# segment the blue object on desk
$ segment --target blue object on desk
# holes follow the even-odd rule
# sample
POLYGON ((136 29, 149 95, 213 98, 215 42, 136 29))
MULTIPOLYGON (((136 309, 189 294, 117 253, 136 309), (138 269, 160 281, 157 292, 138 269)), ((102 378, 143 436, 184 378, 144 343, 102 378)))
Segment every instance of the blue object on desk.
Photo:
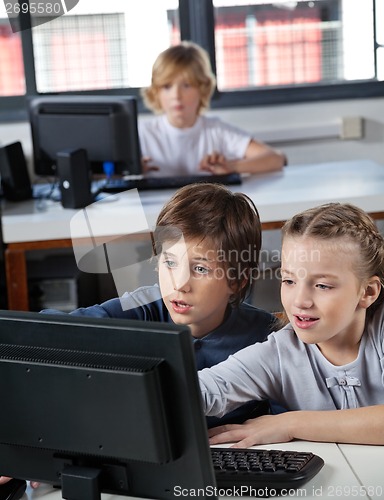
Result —
POLYGON ((32 185, 32 197, 35 199, 50 199, 53 201, 61 201, 61 195, 58 183, 54 182, 55 183, 40 183, 32 185))
POLYGON ((108 179, 112 177, 114 175, 115 167, 113 162, 107 161, 103 163, 103 171, 106 176, 108 179))
MULTIPOLYGON (((61 194, 58 183, 43 183, 39 184, 35 184, 32 186, 33 198, 37 200, 48 200, 59 202, 61 201, 61 194)), ((91 185, 91 192, 94 197, 94 201, 98 201, 100 198, 104 198, 108 195, 105 193, 104 197, 102 192, 106 182, 105 179, 97 181, 93 181, 91 185)), ((110 197, 112 202, 112 196, 108 196, 110 197)))

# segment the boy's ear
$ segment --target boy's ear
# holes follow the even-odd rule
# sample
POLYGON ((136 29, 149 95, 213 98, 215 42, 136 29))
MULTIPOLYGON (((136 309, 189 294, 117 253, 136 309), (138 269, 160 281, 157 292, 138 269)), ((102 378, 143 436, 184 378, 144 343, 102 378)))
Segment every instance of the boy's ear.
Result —
POLYGON ((248 285, 248 279, 246 278, 244 278, 239 285, 239 283, 232 282, 231 287, 235 293, 237 293, 241 291, 244 287, 248 285))
POLYGON ((243 289, 243 288, 248 286, 250 284, 250 280, 248 278, 244 278, 241 284, 241 289, 243 289))
POLYGON ((234 301, 238 293, 247 285, 248 281, 245 277, 240 284, 235 281, 229 282, 229 286, 232 292, 232 294, 230 297, 230 303, 234 301))
POLYGON ((379 276, 372 276, 367 282, 364 288, 362 296, 360 300, 360 307, 367 308, 376 301, 380 293, 382 286, 379 276))

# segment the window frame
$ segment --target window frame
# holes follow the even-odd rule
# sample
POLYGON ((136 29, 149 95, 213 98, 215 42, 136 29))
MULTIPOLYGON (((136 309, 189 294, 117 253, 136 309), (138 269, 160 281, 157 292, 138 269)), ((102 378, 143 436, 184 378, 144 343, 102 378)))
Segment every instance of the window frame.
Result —
MULTIPOLYGON (((283 87, 269 88, 271 87, 245 90, 221 91, 216 90, 211 102, 211 109, 257 106, 263 106, 335 100, 370 98, 384 96, 384 81, 352 81, 347 83, 339 83, 335 85, 327 84, 295 85, 283 87)), ((181 39, 192 40, 201 45, 208 51, 214 73, 216 70, 214 28, 214 9, 212 0, 179 0, 179 8, 180 30, 181 39)), ((29 13, 20 13, 20 22, 23 27, 21 35, 25 76, 26 96, 12 96, 0 97, 1 108, 0 117, 0 122, 27 121, 27 113, 25 102, 28 97, 38 95, 36 84, 34 58, 32 38, 29 13)), ((123 88, 121 89, 74 92, 78 94, 94 94, 135 95, 138 99, 138 109, 140 113, 149 112, 144 106, 140 97, 140 88, 123 88)), ((377 65, 376 58, 376 49, 380 46, 377 42, 376 35, 376 4, 374 0, 373 4, 374 20, 374 31, 375 66, 377 65)), ((69 91, 62 94, 71 94, 69 91)))

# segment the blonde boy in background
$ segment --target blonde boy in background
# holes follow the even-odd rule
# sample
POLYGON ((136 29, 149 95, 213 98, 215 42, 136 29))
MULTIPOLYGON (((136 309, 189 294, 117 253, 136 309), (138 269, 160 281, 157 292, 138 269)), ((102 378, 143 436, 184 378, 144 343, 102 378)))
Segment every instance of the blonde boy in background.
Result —
POLYGON ((224 122, 220 118, 204 116, 203 112, 208 108, 216 83, 207 52, 195 43, 184 41, 163 51, 157 58, 153 66, 151 86, 142 90, 144 102, 156 115, 148 119, 139 120, 139 134, 143 159, 143 169, 150 175, 185 175, 208 174, 249 173, 253 174, 281 170, 287 161, 285 155, 261 142, 256 141, 249 133, 224 122))

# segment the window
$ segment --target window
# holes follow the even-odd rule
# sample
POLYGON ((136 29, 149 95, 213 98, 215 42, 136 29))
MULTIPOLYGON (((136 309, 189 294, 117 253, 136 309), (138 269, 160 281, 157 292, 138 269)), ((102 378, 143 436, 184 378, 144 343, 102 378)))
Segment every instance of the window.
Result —
POLYGON ((9 23, 8 18, 1 18, 0 14, 0 96, 21 96, 25 94, 25 84, 21 37, 19 33, 14 34, 9 23))
POLYGON ((106 6, 92 0, 81 0, 76 8, 68 14, 36 27, 32 31, 32 37, 35 59, 37 92, 41 93, 140 87, 149 83, 152 64, 159 51, 166 48, 172 43, 178 43, 180 35, 176 25, 177 19, 171 2, 159 2, 155 0, 143 0, 139 2, 113 1, 106 6), (153 34, 153 38, 148 37, 149 32, 153 34))
MULTIPOLYGON (((37 5, 29 0, 29 6, 33 28, 13 33, 7 16, 8 2, 0 3, 0 119, 13 117, 9 110, 21 110, 13 115, 18 120, 22 109, 24 120, 26 116, 24 94, 71 92, 81 92, 106 93, 111 92, 130 93, 130 89, 137 93, 139 87, 149 84, 153 61, 160 51, 180 41, 178 0, 141 0, 137 2, 122 0, 109 0, 103 3, 92 0, 79 0, 73 9, 59 17, 44 17, 44 13, 32 12, 32 7, 37 5), (26 64, 25 71, 23 64, 23 49, 26 64)), ((27 0, 19 0, 22 4, 22 10, 28 11, 23 17, 29 17, 27 0)), ((56 0, 53 5, 64 5, 62 1, 56 0)), ((9 5, 15 4, 18 0, 10 0, 9 5)), ((38 4, 43 6, 49 4, 43 1, 38 4)), ((12 15, 12 23, 18 20, 12 15)))
POLYGON ((124 27, 124 15, 120 13, 107 14, 71 15, 60 17, 53 21, 39 26, 32 32, 35 57, 37 87, 38 93, 105 89, 128 86, 127 71, 126 35, 124 27))
POLYGON ((272 0, 213 0, 214 20, 215 54, 219 94, 217 98, 217 106, 236 105, 260 105, 328 99, 364 97, 384 95, 383 81, 384 77, 384 0, 314 0, 308 1, 272 0))
POLYGON ((139 93, 139 88, 149 84, 152 64, 159 52, 182 39, 190 39, 204 46, 210 54, 217 77, 218 88, 211 107, 246 106, 328 99, 362 97, 384 95, 384 0, 139 0, 108 0, 105 4, 91 0, 78 0, 76 6, 64 15, 45 22, 41 16, 33 29, 12 33, 5 11, 0 11, 0 92, 1 108, 7 110, 9 101, 20 109, 24 106, 23 94, 68 92, 115 93, 139 93))
POLYGON ((384 79, 384 31, 383 27, 384 11, 384 0, 376 1, 376 22, 374 27, 376 35, 377 56, 378 74, 378 80, 383 81, 384 79))
POLYGON ((344 0, 280 1, 271 2, 255 1, 242 5, 235 2, 215 0, 215 38, 218 84, 220 90, 275 86, 306 85, 323 83, 334 84, 347 81, 372 80, 376 78, 374 39, 374 18, 373 3, 366 0, 344 0), (359 36, 355 37, 358 26, 359 36))

